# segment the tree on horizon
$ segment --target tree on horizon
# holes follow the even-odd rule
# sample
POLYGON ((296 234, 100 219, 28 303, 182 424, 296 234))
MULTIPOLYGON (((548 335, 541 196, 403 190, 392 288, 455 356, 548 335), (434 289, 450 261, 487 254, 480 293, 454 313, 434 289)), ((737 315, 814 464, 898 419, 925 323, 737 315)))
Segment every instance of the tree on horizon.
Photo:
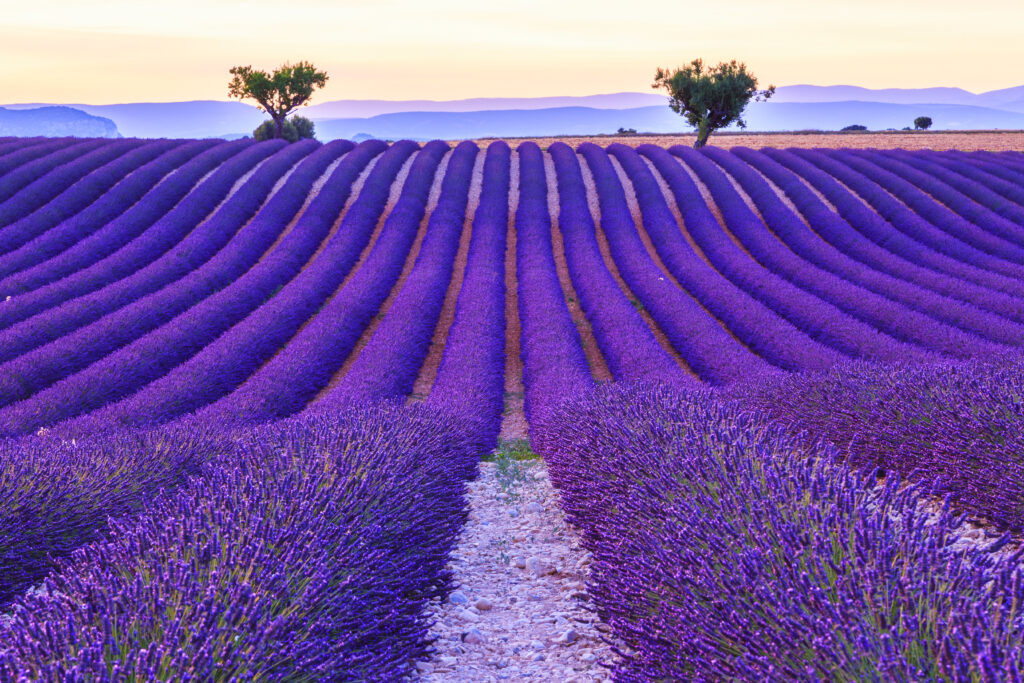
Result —
POLYGON ((270 115, 274 129, 274 138, 284 138, 286 118, 299 107, 307 105, 315 89, 324 87, 328 78, 327 72, 319 71, 311 62, 301 61, 293 65, 286 63, 271 73, 261 70, 256 70, 249 66, 236 66, 229 69, 233 77, 229 84, 229 96, 241 99, 249 98, 255 100, 270 115))
POLYGON ((775 86, 771 85, 765 90, 757 90, 758 79, 746 70, 746 65, 735 60, 705 68, 703 60, 698 58, 688 65, 673 70, 657 68, 652 89, 665 88, 670 96, 669 105, 673 111, 682 116, 698 130, 694 148, 704 147, 712 131, 735 123, 743 129, 747 124, 742 118, 743 111, 750 100, 761 101, 769 99, 775 93, 775 86))

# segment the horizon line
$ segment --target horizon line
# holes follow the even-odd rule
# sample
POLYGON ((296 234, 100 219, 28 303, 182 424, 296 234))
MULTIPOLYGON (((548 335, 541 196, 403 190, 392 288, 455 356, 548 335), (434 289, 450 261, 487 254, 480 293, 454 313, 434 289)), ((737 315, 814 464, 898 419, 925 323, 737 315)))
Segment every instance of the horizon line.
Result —
MULTIPOLYGON (((581 95, 522 95, 474 96, 446 99, 413 98, 405 99, 359 98, 346 98, 327 100, 323 102, 311 102, 304 106, 337 102, 372 102, 395 103, 408 102, 453 103, 474 100, 534 100, 558 98, 574 98, 605 97, 623 95, 647 95, 667 97, 665 93, 624 90, 616 92, 604 92, 581 95)), ((135 104, 172 104, 210 102, 215 103, 238 103, 257 108, 258 106, 239 99, 200 99, 185 100, 162 100, 98 102, 61 102, 57 101, 11 102, 0 104, 0 107, 35 105, 68 106, 111 106, 135 104)), ((871 88, 847 83, 840 83, 824 85, 809 83, 797 83, 775 86, 777 88, 811 87, 818 88, 855 88, 871 92, 890 91, 954 90, 977 96, 1024 87, 1024 83, 995 89, 976 92, 957 86, 940 86, 871 88)))

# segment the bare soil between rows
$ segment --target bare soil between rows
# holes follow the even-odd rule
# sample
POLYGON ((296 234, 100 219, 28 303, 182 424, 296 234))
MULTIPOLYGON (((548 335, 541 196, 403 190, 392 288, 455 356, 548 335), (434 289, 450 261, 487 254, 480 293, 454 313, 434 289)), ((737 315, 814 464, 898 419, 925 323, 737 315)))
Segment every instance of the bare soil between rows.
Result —
MULTIPOLYGON (((1024 151, 1024 131, 916 131, 839 132, 801 131, 764 133, 718 132, 711 136, 708 144, 728 149, 737 146, 757 148, 827 148, 888 149, 920 149, 978 151, 1024 151)), ((520 142, 533 141, 545 149, 557 140, 575 147, 585 142, 590 142, 603 146, 619 143, 635 147, 644 144, 653 144, 667 148, 676 145, 693 146, 696 136, 690 133, 672 134, 657 134, 525 137, 521 138, 502 138, 515 148, 520 142)), ((484 138, 475 140, 479 145, 498 138, 484 138)))

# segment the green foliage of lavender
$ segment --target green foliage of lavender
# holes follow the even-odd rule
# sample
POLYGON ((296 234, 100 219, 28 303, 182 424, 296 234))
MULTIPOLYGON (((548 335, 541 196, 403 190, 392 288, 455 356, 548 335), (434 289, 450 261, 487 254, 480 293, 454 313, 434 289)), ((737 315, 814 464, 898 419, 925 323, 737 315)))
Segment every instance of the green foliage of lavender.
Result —
POLYGON ((426 411, 393 406, 351 406, 343 413, 311 414, 241 435, 237 450, 225 453, 185 488, 155 500, 137 520, 113 521, 109 540, 86 546, 38 589, 16 601, 12 616, 0 628, 0 680, 399 680, 426 646, 425 602, 447 590, 446 557, 464 520, 463 478, 473 471, 472 460, 446 422, 426 411))
POLYGON ((932 512, 922 505, 924 491, 891 478, 881 483, 873 470, 856 471, 842 464, 837 449, 808 441, 735 404, 717 401, 710 393, 689 393, 662 387, 613 385, 567 403, 539 429, 538 448, 547 460, 570 520, 582 528, 585 543, 595 556, 591 588, 598 610, 627 648, 615 675, 620 681, 720 680, 769 681, 991 681, 1020 679, 1024 646, 1023 591, 1020 554, 997 553, 1006 537, 979 549, 956 545, 955 529, 962 521, 948 507, 932 512))

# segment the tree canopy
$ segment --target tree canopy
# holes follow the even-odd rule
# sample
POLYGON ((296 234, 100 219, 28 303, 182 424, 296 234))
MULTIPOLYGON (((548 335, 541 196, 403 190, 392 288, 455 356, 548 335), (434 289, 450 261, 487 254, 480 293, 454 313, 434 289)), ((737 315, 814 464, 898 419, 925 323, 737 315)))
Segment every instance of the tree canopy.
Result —
POLYGON ((320 71, 310 62, 301 61, 293 65, 286 63, 271 73, 254 69, 250 66, 237 66, 229 69, 233 77, 229 84, 229 96, 241 99, 249 98, 254 100, 271 116, 275 130, 275 137, 283 137, 285 120, 289 114, 299 107, 307 104, 315 89, 323 87, 328 79, 326 72, 320 71))
POLYGON ((695 59, 690 64, 672 71, 658 67, 652 89, 665 88, 670 96, 669 105, 672 110, 684 117, 688 123, 697 129, 696 148, 705 145, 710 134, 715 130, 735 123, 743 129, 747 126, 741 115, 752 97, 756 101, 768 100, 774 93, 776 87, 770 86, 764 90, 757 90, 757 78, 747 71, 745 64, 733 60, 727 63, 723 62, 713 67, 706 67, 702 59, 695 59))
POLYGON ((931 127, 933 122, 931 118, 926 116, 922 116, 915 118, 914 123, 915 129, 922 130, 926 130, 931 127))

